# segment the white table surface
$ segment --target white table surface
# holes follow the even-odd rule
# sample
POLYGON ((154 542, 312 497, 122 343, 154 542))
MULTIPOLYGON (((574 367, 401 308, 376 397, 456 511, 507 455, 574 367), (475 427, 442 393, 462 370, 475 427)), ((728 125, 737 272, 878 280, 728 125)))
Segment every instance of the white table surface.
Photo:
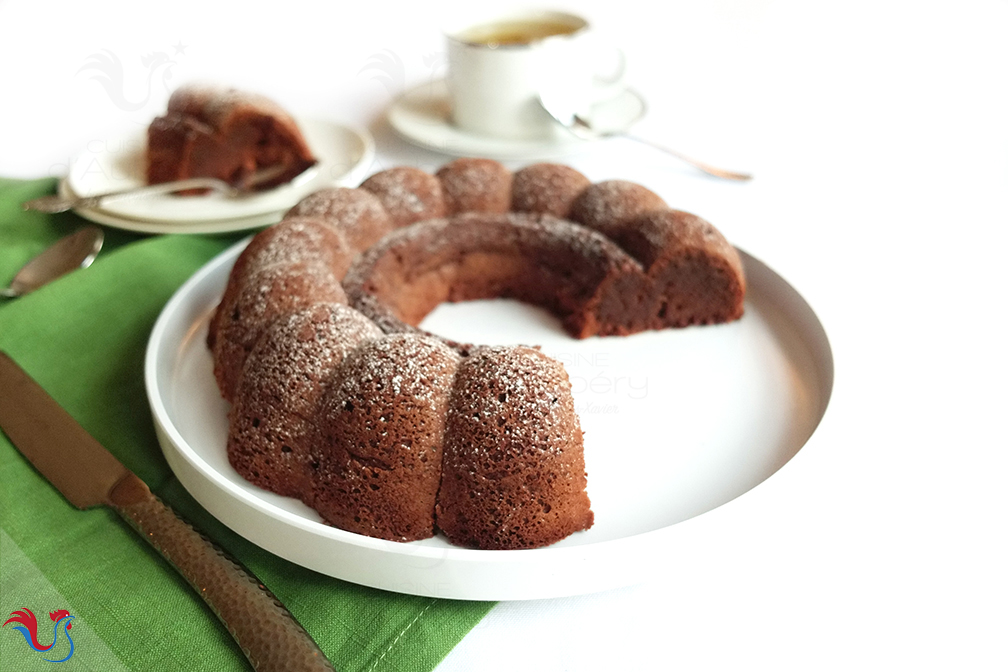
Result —
MULTIPOLYGON (((667 559, 668 574, 636 587, 577 598, 500 604, 445 660, 438 670, 779 669, 1004 669, 1008 664, 1006 493, 1004 258, 1008 212, 1008 8, 1006 2, 830 2, 710 0, 672 3, 662 9, 640 2, 585 2, 574 5, 627 51, 629 80, 648 100, 650 111, 636 131, 717 165, 751 171, 757 179, 743 186, 705 178, 672 158, 616 139, 565 160, 596 180, 619 177, 647 184, 674 206, 698 213, 787 278, 816 310, 832 342, 836 373, 832 402, 818 431, 794 459, 762 485, 717 510, 680 524, 679 553, 667 559)), ((462 2, 313 3, 289 0, 264 13, 243 4, 183 1, 146 7, 127 2, 66 3, 58 10, 39 2, 0 1, 0 176, 25 178, 63 174, 80 147, 147 124, 164 106, 171 88, 191 79, 220 81, 269 94, 297 113, 370 126, 379 143, 374 171, 404 162, 431 169, 450 159, 398 140, 380 118, 395 93, 444 73, 444 48, 437 28, 462 2), (124 78, 103 88, 86 65, 99 51, 120 61, 124 78)))

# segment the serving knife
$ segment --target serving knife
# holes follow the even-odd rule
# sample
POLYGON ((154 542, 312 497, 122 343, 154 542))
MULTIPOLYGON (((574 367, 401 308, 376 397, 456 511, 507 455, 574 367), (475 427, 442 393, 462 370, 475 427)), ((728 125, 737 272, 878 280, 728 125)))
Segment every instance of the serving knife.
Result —
POLYGON ((102 446, 35 381, 6 354, 0 350, 0 426, 14 445, 69 502, 81 510, 102 504, 111 507, 185 578, 225 625, 257 672, 313 672, 334 669, 311 637, 280 602, 258 579, 154 496, 145 483, 102 446))

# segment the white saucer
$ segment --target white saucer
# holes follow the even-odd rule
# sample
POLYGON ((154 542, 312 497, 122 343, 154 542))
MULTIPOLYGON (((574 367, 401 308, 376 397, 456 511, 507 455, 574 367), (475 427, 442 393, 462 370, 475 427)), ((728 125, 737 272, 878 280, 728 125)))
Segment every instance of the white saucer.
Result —
MULTIPOLYGON (((374 141, 367 131, 322 120, 298 119, 298 124, 319 163, 292 182, 267 191, 236 199, 229 199, 216 194, 201 196, 154 196, 131 200, 111 200, 96 209, 79 208, 75 211, 84 217, 109 226, 147 233, 216 233, 254 228, 274 223, 291 207, 309 193, 334 184, 355 186, 365 177, 374 157, 374 141)), ((145 185, 144 155, 146 143, 145 130, 135 130, 119 138, 102 143, 93 142, 74 162, 60 189, 62 194, 83 196, 145 185)))
MULTIPOLYGON (((577 138, 558 125, 552 137, 541 140, 512 140, 476 135, 457 128, 451 122, 448 90, 445 80, 437 80, 413 88, 394 101, 387 111, 388 120, 394 129, 410 142, 429 149, 457 156, 477 156, 505 160, 510 159, 523 160, 553 158, 571 154, 583 149, 592 142, 577 138)), ((606 128, 627 128, 644 113, 645 105, 641 97, 631 89, 625 89, 614 98, 597 104, 592 109, 591 119, 602 119, 606 128)))

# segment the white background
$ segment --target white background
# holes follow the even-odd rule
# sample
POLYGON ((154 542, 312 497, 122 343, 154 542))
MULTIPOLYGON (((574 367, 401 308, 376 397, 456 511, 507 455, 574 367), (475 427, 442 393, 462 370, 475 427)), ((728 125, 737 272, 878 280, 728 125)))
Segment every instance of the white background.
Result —
MULTIPOLYGON (((634 2, 586 2, 574 5, 628 53, 628 79, 648 100, 650 113, 635 130, 712 163, 753 172, 757 179, 745 186, 708 179, 651 150, 613 139, 567 161, 596 181, 617 176, 646 184, 676 207, 699 213, 787 278, 817 311, 830 337, 837 371, 833 399, 824 421, 805 449, 770 480, 730 504, 681 525, 681 556, 667 558, 667 575, 635 588, 579 598, 499 605, 447 658, 442 670, 743 669, 1006 669, 1006 648, 1006 493, 1004 257, 1008 212, 1008 6, 1005 2, 828 2, 699 0, 657 6, 634 2)), ((407 146, 380 121, 381 112, 402 89, 443 75, 444 48, 437 27, 463 3, 276 3, 268 10, 242 3, 66 3, 60 7, 8 0, 0 3, 0 176, 25 178, 61 174, 79 148, 145 124, 163 108, 172 87, 192 79, 220 81, 270 94, 295 113, 372 126, 380 149, 374 170, 403 162, 433 169, 449 158, 407 146), (124 77, 104 88, 87 65, 102 51, 119 59, 124 77)))

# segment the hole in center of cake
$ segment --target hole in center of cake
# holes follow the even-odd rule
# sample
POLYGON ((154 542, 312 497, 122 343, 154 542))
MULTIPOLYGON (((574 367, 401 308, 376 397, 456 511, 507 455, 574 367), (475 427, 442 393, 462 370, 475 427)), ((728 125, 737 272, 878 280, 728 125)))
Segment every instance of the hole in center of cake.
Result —
POLYGON ((572 340, 556 317, 543 308, 511 299, 482 299, 462 302, 440 304, 424 318, 419 327, 437 335, 460 342, 479 343, 485 345, 541 345, 552 342, 568 342, 572 340))

